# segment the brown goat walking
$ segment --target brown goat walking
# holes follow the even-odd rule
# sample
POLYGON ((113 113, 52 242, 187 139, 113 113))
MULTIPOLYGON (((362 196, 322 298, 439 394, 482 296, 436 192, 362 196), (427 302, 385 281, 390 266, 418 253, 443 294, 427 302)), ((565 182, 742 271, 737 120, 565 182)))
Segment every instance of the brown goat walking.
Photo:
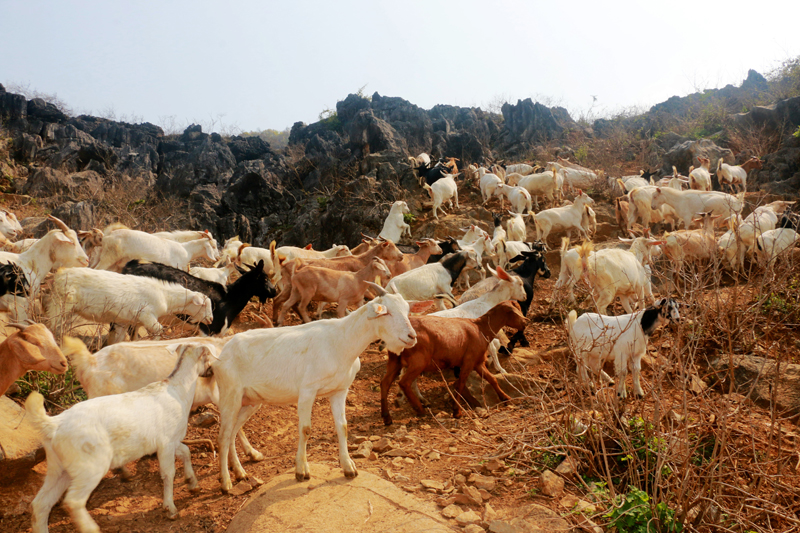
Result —
MULTIPOLYGON (((376 245, 361 254, 327 259, 303 260, 303 268, 310 266, 322 267, 342 271, 357 272, 371 262, 374 257, 378 257, 387 262, 387 266, 391 267, 393 262, 402 260, 403 255, 393 242, 386 241, 379 241, 376 245)), ((273 301, 273 321, 278 323, 278 316, 285 302, 290 298, 292 290, 291 280, 294 271, 301 271, 300 265, 295 266, 294 261, 283 261, 279 258, 274 268, 281 268, 281 280, 278 287, 281 292, 273 301)))
MULTIPOLYGON (((348 304, 360 306, 369 287, 366 281, 373 281, 379 276, 384 283, 391 277, 389 269, 382 259, 375 257, 357 272, 341 271, 310 265, 295 271, 291 278, 291 295, 281 308, 277 321, 278 326, 282 325, 287 311, 293 306, 299 302, 299 312, 305 324, 311 321, 308 312, 308 304, 312 301, 321 302, 318 312, 319 319, 326 302, 334 302, 338 304, 337 315, 340 319, 345 316, 348 304)), ((295 265, 301 265, 303 260, 295 259, 295 265)))
MULTIPOLYGON (((506 301, 497 305, 477 319, 424 316, 410 318, 412 326, 417 333, 417 345, 398 354, 389 353, 386 376, 381 380, 381 414, 386 425, 392 425, 392 419, 388 409, 388 391, 404 366, 406 370, 398 383, 417 414, 424 415, 423 407, 411 385, 422 372, 434 372, 449 368, 460 367, 460 374, 454 385, 455 390, 473 407, 480 405, 466 388, 466 381, 473 369, 489 383, 503 402, 511 398, 500 388, 496 380, 486 367, 486 352, 490 342, 505 325, 519 331, 525 327, 526 321, 517 302, 506 301)), ((454 397, 453 416, 458 419, 461 415, 461 409, 454 397)))

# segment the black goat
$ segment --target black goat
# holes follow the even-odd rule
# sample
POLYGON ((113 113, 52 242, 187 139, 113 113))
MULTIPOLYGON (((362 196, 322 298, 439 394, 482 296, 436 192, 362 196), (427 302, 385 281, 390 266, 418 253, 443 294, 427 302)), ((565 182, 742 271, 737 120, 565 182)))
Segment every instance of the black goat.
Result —
POLYGON ((450 168, 439 162, 433 168, 419 167, 415 170, 417 170, 420 182, 424 179, 429 186, 450 173, 450 168))
POLYGON ((28 281, 21 269, 16 263, 8 263, 6 264, 0 264, 0 296, 7 294, 11 294, 24 297, 28 297, 28 281))
MULTIPOLYGON (((537 275, 545 279, 549 279, 551 275, 550 270, 541 251, 535 248, 543 246, 538 242, 531 244, 533 251, 527 252, 523 252, 510 260, 511 263, 522 261, 522 263, 508 273, 518 276, 522 278, 526 296, 526 300, 519 302, 523 314, 526 318, 532 302, 534 291, 534 280, 537 275)), ((524 335, 524 329, 516 332, 509 340, 507 351, 512 352, 517 342, 524 346, 530 345, 524 335)))
POLYGON ((787 208, 782 215, 778 223, 777 228, 787 228, 792 229, 797 232, 800 231, 800 215, 792 212, 790 208, 787 208))
POLYGON ((452 237, 447 237, 445 240, 437 242, 444 253, 429 256, 427 263, 428 264, 439 262, 446 255, 460 251, 461 249, 456 239, 452 237))
POLYGON ((213 320, 210 325, 202 324, 198 325, 202 332, 207 335, 223 334, 254 295, 263 303, 277 294, 275 287, 269 281, 263 270, 263 259, 255 266, 246 265, 249 270, 240 269, 242 276, 226 287, 218 283, 198 278, 178 269, 158 263, 141 262, 137 260, 127 262, 121 273, 125 274, 149 277, 179 284, 187 289, 205 294, 212 300, 213 320))

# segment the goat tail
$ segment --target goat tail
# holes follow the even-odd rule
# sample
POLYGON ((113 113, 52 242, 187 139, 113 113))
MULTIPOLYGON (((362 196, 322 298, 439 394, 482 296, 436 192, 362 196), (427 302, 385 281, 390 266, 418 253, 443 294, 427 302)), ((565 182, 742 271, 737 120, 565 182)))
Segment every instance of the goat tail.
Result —
POLYGON ((585 241, 580 245, 578 247, 578 251, 579 255, 582 259, 586 259, 594 250, 593 242, 589 241, 585 241))
POLYGON ((81 340, 73 337, 65 336, 62 343, 62 352, 67 358, 75 369, 79 381, 83 381, 82 374, 86 372, 88 368, 94 365, 95 359, 86 346, 81 340))
POLYGON ((577 313, 575 310, 571 310, 568 315, 567 319, 567 323, 566 323, 568 331, 571 331, 577 319, 577 313))
POLYGON ((617 178, 616 180, 618 184, 623 192, 623 193, 627 190, 623 181, 621 178, 617 178))
POLYGON ((51 441, 56 430, 57 426, 47 414, 44 407, 44 398, 39 392, 33 391, 26 400, 25 405, 26 413, 30 419, 31 423, 45 442, 51 441))
POLYGON ((562 259, 562 261, 565 254, 566 254, 569 248, 570 241, 569 237, 564 236, 566 237, 562 237, 560 251, 560 255, 562 259))

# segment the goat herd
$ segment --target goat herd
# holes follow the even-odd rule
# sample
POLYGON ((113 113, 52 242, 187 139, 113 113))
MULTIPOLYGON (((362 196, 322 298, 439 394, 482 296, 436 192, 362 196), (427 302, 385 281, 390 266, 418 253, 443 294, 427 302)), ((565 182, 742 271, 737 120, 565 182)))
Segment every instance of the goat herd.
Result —
MULTIPOLYGON (((720 182, 743 187, 738 195, 711 191, 707 159, 686 178, 676 172, 656 184, 649 174, 607 180, 624 195, 614 201, 619 226, 626 236, 640 219, 646 235, 625 240, 631 247, 594 250, 588 237, 597 229, 593 201, 584 190, 604 181, 597 173, 564 160, 548 163, 549 171, 523 164, 487 168, 471 166, 459 173, 454 158, 432 165, 426 153, 410 160, 431 198, 435 220, 445 203, 458 210, 458 174, 479 184, 484 205, 494 196, 503 196, 513 208, 505 227, 495 214, 493 235, 472 224, 461 239, 419 240, 417 253, 402 253, 394 244, 412 233, 403 216, 410 210, 404 201, 395 202, 378 238, 366 238, 357 247, 335 246, 323 252, 290 246, 255 248, 233 237, 220 250, 209 231, 176 231, 151 234, 117 225, 77 233, 57 218, 48 217, 57 226, 41 239, 10 240, 22 232, 14 213, 0 210, 0 232, 6 252, 0 252, 0 304, 18 330, 0 344, 0 394, 29 369, 65 373, 70 363, 89 399, 49 418, 41 394, 31 392, 25 407, 43 442, 48 459, 45 483, 32 503, 33 532, 47 532, 49 512, 65 492, 64 502, 80 532, 100 531, 86 509, 87 499, 108 470, 156 452, 164 484, 163 503, 171 518, 178 515, 172 496, 176 453, 182 460, 190 491, 199 487, 184 440, 190 409, 214 402, 220 410, 219 461, 222 492, 232 489, 229 466, 237 478, 248 478, 236 452, 234 435, 252 461, 264 458, 248 441, 242 426, 261 404, 297 404, 299 422, 296 479, 310 479, 305 447, 311 430, 311 410, 316 397, 329 397, 338 440, 340 463, 347 478, 358 474, 348 452, 345 397, 360 368, 359 356, 373 342, 382 341, 389 353, 386 374, 381 383, 381 417, 389 426, 388 391, 398 376, 401 393, 420 416, 424 411, 416 379, 424 372, 458 368, 454 391, 473 406, 478 404, 465 385, 473 369, 505 400, 509 399, 487 367, 487 353, 497 371, 504 372, 496 355, 507 340, 507 351, 526 342, 524 332, 536 276, 551 277, 543 254, 551 233, 567 233, 560 245, 561 264, 556 289, 570 291, 580 279, 587 284, 598 313, 569 313, 566 326, 581 381, 588 381, 588 370, 610 384, 614 382, 602 369, 604 362, 614 361, 619 397, 626 398, 625 375, 632 370, 634 394, 643 396, 639 374, 649 335, 661 324, 680 319, 679 304, 670 298, 655 299, 651 286, 653 258, 662 253, 677 266, 721 255, 732 269, 740 268, 748 252, 767 267, 799 239, 788 201, 758 207, 742 220, 747 170, 718 163, 720 182), (255 329, 222 337, 253 296, 273 303, 273 321, 280 327, 293 308, 304 323, 296 326, 255 329), (165 340, 136 340, 140 326, 156 337, 163 332, 160 320, 174 314, 197 324, 203 336, 165 340), (76 319, 110 325, 105 347, 92 354, 81 340, 66 336, 76 319), (316 300, 320 317, 326 304, 337 303, 337 319, 311 321, 307 307, 316 300), (651 221, 685 226, 656 240, 647 233, 651 221), (23 324, 41 305, 49 325, 23 324), (713 219, 725 218, 730 231, 716 239, 713 219), (617 296, 627 315, 605 315, 617 296), (537 242, 526 242, 526 219, 533 222, 537 242), (573 230, 586 239, 583 245, 568 248, 573 230), (49 291, 39 299, 45 276, 55 269, 49 291), (215 268, 189 267, 198 258, 218 263, 215 268), (452 292, 455 283, 465 283, 467 289, 458 300, 452 292), (541 197, 554 207, 533 214, 541 197), (478 271, 482 280, 470 288, 469 271, 478 271), (435 301, 436 313, 416 315, 435 301), (509 341, 503 337, 504 326, 516 331, 509 341), (701 229, 688 229, 698 216, 701 229)), ((454 397, 454 417, 462 414, 454 397)))

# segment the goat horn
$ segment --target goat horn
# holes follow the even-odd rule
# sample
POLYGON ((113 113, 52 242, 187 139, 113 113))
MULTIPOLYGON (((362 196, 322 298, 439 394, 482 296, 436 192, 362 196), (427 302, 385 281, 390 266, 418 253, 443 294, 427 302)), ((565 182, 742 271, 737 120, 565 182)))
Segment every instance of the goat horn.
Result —
POLYGON ((52 221, 60 229, 65 232, 70 231, 70 229, 63 221, 58 218, 51 215, 48 215, 48 219, 52 221))
POLYGON ((379 296, 384 296, 388 294, 388 293, 384 288, 377 284, 369 281, 365 281, 378 295, 379 296))
POLYGON ((19 323, 9 323, 5 326, 10 327, 11 327, 19 329, 20 331, 23 330, 28 327, 27 325, 19 323))

